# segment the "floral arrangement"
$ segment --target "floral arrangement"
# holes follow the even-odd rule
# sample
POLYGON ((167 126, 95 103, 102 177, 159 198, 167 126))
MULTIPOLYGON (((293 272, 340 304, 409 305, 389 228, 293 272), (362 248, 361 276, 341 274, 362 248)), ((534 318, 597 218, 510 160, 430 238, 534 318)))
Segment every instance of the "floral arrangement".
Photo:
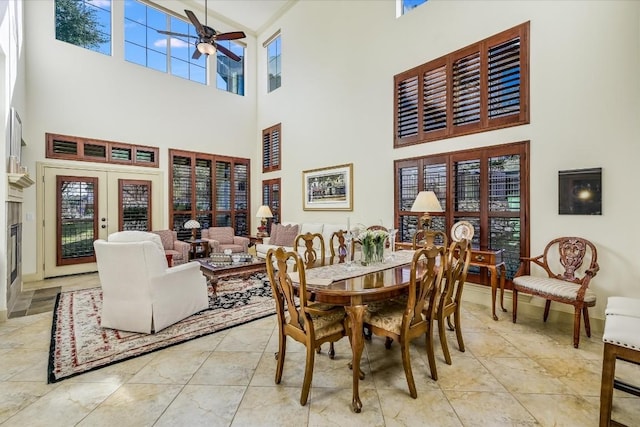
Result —
POLYGON ((363 263, 367 265, 376 262, 381 262, 384 258, 384 249, 385 243, 390 234, 383 230, 364 230, 358 234, 358 239, 362 245, 363 259, 363 263))

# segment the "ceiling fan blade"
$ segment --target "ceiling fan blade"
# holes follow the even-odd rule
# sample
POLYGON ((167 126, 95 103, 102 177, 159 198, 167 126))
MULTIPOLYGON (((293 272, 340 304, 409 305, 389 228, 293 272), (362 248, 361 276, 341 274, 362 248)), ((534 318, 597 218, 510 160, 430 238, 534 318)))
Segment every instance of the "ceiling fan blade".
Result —
POLYGON ((172 36, 186 37, 193 38, 199 38, 196 36, 180 33, 177 33, 166 31, 161 30, 157 30, 158 33, 164 34, 172 36))
POLYGON ((215 37, 216 40, 232 40, 244 38, 246 37, 245 33, 241 31, 238 31, 234 32, 230 32, 217 34, 215 37))
POLYGON ((203 26, 199 21, 193 12, 185 9, 185 12, 187 16, 192 23, 195 27, 198 34, 202 37, 205 35, 205 31, 203 26))
POLYGON ((196 48, 194 51, 193 56, 192 54, 192 59, 196 60, 200 58, 201 54, 202 55, 200 51, 196 48))
POLYGON ((217 50, 218 50, 230 58, 235 61, 239 61, 242 59, 228 49, 216 43, 215 42, 215 46, 217 50))

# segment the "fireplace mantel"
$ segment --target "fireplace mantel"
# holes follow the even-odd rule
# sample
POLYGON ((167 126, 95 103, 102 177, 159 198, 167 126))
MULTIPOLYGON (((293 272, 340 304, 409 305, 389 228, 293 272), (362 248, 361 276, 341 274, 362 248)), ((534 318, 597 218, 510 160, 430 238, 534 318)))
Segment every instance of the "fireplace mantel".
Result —
POLYGON ((8 173, 8 181, 7 202, 23 202, 23 189, 31 186, 36 182, 30 178, 28 174, 24 174, 8 173))

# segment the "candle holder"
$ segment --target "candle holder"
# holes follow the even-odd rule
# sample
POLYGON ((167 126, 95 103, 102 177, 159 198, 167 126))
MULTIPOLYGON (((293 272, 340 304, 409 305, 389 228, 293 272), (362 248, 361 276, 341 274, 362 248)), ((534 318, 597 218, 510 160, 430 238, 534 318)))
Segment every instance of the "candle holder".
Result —
POLYGON ((395 260, 395 237, 397 233, 400 230, 396 229, 390 229, 388 230, 389 236, 390 250, 391 252, 389 258, 391 260, 395 260))
POLYGON ((345 262, 347 270, 349 270, 353 269, 352 254, 352 249, 353 235, 350 230, 347 230, 347 231, 344 235, 347 255, 346 253, 346 260, 345 262))

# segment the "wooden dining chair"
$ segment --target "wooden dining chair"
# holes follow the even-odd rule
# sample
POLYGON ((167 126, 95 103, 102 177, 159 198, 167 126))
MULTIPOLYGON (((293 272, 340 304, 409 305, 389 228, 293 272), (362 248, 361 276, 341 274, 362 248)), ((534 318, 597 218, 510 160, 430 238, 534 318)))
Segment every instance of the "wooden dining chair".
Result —
POLYGON ((297 235, 294 241, 294 251, 302 257, 306 268, 311 268, 325 265, 325 244, 323 236, 321 233, 306 233, 297 235))
POLYGON ((335 232, 331 235, 329 243, 330 257, 329 264, 339 263, 343 263, 347 261, 347 257, 349 253, 345 239, 346 230, 340 230, 335 232))
POLYGON ((411 367, 409 349, 411 340, 425 335, 427 354, 432 378, 437 381, 437 374, 433 346, 433 336, 432 331, 438 293, 437 289, 446 268, 445 249, 441 247, 432 247, 417 249, 412 259, 408 293, 406 301, 398 300, 391 300, 376 304, 370 304, 364 314, 364 323, 369 327, 373 334, 399 341, 402 354, 402 361, 411 397, 416 398, 417 393, 411 367), (436 265, 436 260, 439 255, 441 260, 440 269, 436 265))
POLYGON ((446 363, 450 365, 452 364, 450 353, 448 347, 445 328, 445 319, 450 330, 455 330, 458 344, 459 351, 464 352, 465 350, 460 321, 461 317, 461 297, 471 258, 471 242, 467 239, 460 239, 462 240, 452 242, 448 249, 446 254, 447 260, 442 282, 440 296, 437 306, 436 313, 440 340, 446 363), (451 318, 452 314, 454 319, 452 324, 451 318))
POLYGON ((315 351, 320 345, 326 342, 333 343, 348 334, 346 315, 343 307, 335 307, 309 301, 306 288, 305 267, 301 258, 296 252, 286 252, 283 247, 268 250, 266 260, 266 267, 276 305, 276 314, 278 325, 279 349, 276 355, 277 363, 275 378, 276 385, 281 382, 286 352, 287 336, 305 345, 306 349, 306 360, 304 377, 300 400, 300 404, 304 406, 307 402, 313 374, 315 351), (298 293, 294 288, 292 280, 288 273, 292 270, 293 265, 297 266, 297 275, 299 282, 298 293))
POLYGON ((438 246, 448 247, 448 239, 446 233, 438 230, 430 230, 426 231, 423 229, 419 229, 414 235, 412 241, 412 247, 414 250, 425 245, 427 241, 427 237, 438 246), (428 233, 432 234, 429 236, 425 235, 428 233))

